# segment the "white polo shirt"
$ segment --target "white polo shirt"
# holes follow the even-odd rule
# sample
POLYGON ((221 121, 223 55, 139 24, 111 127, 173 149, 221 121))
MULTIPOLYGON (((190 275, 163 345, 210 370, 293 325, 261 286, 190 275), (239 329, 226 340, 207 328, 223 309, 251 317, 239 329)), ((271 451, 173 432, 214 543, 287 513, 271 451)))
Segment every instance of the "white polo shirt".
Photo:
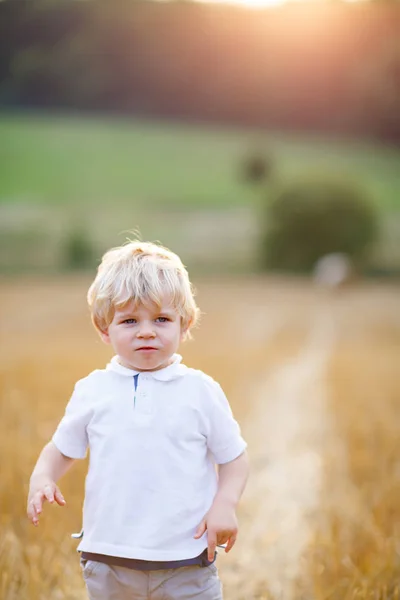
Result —
POLYGON ((84 534, 78 550, 120 557, 160 561, 184 560, 198 556, 207 546, 206 534, 198 540, 193 539, 197 527, 211 506, 218 485, 215 465, 230 462, 242 454, 246 446, 222 389, 210 376, 182 365, 180 355, 174 355, 174 362, 166 368, 151 372, 138 372, 121 366, 115 356, 104 370, 97 370, 77 383, 64 415, 53 437, 53 442, 63 455, 73 458, 84 458, 89 447, 90 453, 89 470, 86 478, 83 517, 84 534), (138 386, 135 392, 135 374, 138 386))

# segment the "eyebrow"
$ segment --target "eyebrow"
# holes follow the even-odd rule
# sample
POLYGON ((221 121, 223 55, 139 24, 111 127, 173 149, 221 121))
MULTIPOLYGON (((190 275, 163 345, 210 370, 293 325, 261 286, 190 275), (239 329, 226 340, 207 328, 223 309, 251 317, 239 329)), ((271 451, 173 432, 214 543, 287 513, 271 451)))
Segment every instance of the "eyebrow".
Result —
POLYGON ((169 309, 163 309, 159 311, 159 315, 164 316, 174 316, 176 315, 176 311, 169 309))
MULTIPOLYGON (((127 316, 136 318, 138 315, 136 311, 134 310, 124 310, 118 311, 117 309, 116 314, 118 318, 129 317, 127 316)), ((176 312, 172 309, 165 309, 165 308, 158 311, 154 311, 153 316, 155 315, 160 316, 168 316, 172 317, 176 315, 176 312)))

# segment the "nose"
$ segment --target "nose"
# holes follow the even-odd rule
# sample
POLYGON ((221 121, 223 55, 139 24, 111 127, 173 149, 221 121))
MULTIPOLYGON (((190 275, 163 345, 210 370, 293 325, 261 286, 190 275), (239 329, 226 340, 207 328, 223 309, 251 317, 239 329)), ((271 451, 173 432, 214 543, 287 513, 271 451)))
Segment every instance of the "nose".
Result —
POLYGON ((149 339, 154 338, 156 335, 153 328, 151 323, 143 322, 140 325, 137 335, 138 338, 149 339))

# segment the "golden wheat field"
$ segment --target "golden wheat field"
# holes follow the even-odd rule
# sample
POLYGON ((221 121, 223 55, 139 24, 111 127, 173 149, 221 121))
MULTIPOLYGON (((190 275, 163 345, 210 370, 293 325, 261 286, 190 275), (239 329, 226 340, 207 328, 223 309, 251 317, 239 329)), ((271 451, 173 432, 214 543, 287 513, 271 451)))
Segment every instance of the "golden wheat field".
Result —
MULTIPOLYGON (((219 554, 218 564, 227 600, 301 600, 400 599, 400 287, 362 281, 332 294, 318 289, 306 281, 275 278, 240 278, 196 281, 203 320, 193 339, 181 349, 186 363, 206 371, 222 383, 248 442, 252 473, 239 510, 240 530, 237 543, 230 555, 219 554)), ((77 379, 106 364, 110 354, 93 332, 84 299, 90 278, 84 276, 53 279, 28 278, 1 281, 1 371, 0 440, 1 462, 0 495, 0 600, 84 600, 85 594, 75 542, 69 534, 79 530, 86 462, 76 465, 60 483, 67 507, 46 507, 39 528, 31 526, 24 515, 29 476, 41 447, 49 440, 77 379)))

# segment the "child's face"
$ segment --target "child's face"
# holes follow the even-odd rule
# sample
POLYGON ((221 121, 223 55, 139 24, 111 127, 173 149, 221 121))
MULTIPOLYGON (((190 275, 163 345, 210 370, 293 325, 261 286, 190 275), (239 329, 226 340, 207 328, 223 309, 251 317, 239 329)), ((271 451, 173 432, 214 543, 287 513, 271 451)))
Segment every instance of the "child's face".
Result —
POLYGON ((184 332, 181 327, 181 317, 167 301, 159 308, 154 304, 140 305, 136 307, 132 301, 123 308, 116 310, 112 321, 106 331, 100 332, 101 337, 104 342, 111 345, 124 366, 138 371, 157 370, 169 365, 171 361, 171 356, 177 351, 184 332))

